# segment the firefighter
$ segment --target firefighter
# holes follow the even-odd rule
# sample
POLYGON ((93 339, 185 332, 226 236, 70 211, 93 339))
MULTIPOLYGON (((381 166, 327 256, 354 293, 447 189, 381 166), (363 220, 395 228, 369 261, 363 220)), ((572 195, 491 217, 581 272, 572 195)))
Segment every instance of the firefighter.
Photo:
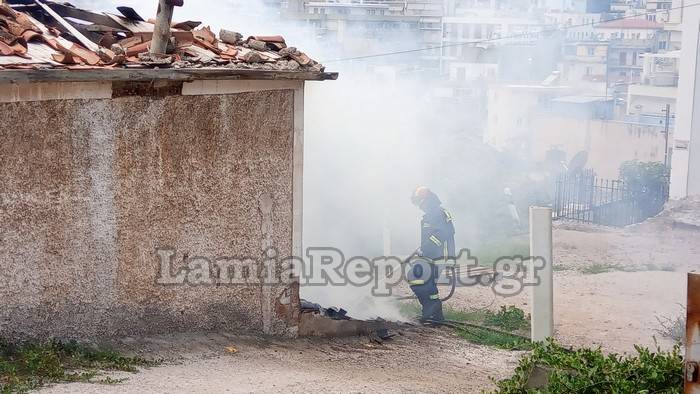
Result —
POLYGON ((442 207, 442 204, 436 194, 426 187, 418 187, 412 195, 412 203, 424 212, 421 224, 421 246, 417 253, 422 259, 416 260, 408 270, 408 280, 412 290, 417 297, 422 307, 422 320, 444 321, 441 299, 437 287, 437 281, 439 277, 439 270, 434 262, 438 260, 444 260, 455 257, 455 245, 454 236, 455 232, 452 215, 442 207))

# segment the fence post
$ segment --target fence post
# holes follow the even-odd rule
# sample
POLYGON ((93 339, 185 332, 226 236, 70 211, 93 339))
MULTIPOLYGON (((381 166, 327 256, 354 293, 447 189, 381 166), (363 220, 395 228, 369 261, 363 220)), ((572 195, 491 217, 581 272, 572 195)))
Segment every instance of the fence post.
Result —
POLYGON ((542 342, 553 335, 553 270, 552 247, 552 208, 530 207, 530 253, 533 258, 541 258, 545 261, 544 268, 538 271, 539 283, 532 289, 531 312, 531 338, 533 342, 542 342))
POLYGON ((685 394, 700 394, 700 273, 694 273, 690 272, 687 277, 687 308, 686 331, 685 372, 684 370, 685 394))

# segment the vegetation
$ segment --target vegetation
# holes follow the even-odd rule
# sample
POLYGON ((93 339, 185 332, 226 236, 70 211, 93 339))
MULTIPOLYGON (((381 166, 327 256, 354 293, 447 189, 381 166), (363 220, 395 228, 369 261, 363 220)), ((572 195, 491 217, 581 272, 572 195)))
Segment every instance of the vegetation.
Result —
POLYGON ((631 198, 636 199, 636 208, 641 213, 642 217, 650 217, 655 215, 662 211, 663 207, 667 200, 669 181, 669 169, 662 163, 629 161, 622 164, 620 171, 620 175, 631 198))
POLYGON ((681 304, 678 304, 679 310, 676 316, 656 316, 656 319, 660 326, 654 330, 662 337, 671 339, 677 343, 685 343, 686 337, 686 317, 687 315, 685 306, 681 304))
POLYGON ((461 311, 447 310, 445 316, 447 320, 471 324, 457 327, 458 334, 462 337, 473 343, 511 350, 527 350, 531 348, 531 343, 527 338, 530 322, 524 311, 514 306, 502 306, 498 312, 487 310, 461 311))
POLYGON ((655 189, 668 183, 669 175, 669 170, 663 163, 653 162, 627 161, 622 164, 620 170, 620 176, 630 190, 638 192, 643 192, 646 190, 655 189))
POLYGON ((614 354, 605 355, 601 349, 590 349, 586 348, 572 351, 557 344, 552 340, 535 345, 531 354, 522 358, 512 378, 496 382, 498 394, 547 393, 579 393, 583 394, 612 393, 681 393, 683 389, 683 362, 678 345, 669 353, 658 349, 655 353, 645 348, 636 346, 637 355, 621 356, 614 354), (548 378, 541 385, 533 384, 531 376, 535 367, 548 372, 548 378))
POLYGON ((65 343, 54 341, 43 343, 30 343, 12 344, 0 338, 0 393, 21 393, 36 389, 46 384, 65 382, 89 382, 105 384, 116 384, 122 381, 109 378, 98 379, 99 371, 114 371, 137 372, 137 367, 157 365, 156 363, 137 358, 124 357, 111 350, 84 346, 74 342, 65 343))

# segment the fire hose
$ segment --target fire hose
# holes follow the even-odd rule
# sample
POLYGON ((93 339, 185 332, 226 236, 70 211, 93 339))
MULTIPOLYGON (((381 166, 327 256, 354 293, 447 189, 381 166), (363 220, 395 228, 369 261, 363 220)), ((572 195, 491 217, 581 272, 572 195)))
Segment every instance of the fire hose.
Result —
MULTIPOLYGON (((441 299, 442 303, 452 298, 455 292, 457 283, 457 277, 455 268, 456 262, 455 265, 447 266, 445 268, 448 272, 451 279, 450 287, 450 291, 448 295, 441 299)), ((407 265, 411 263, 416 260, 422 260, 428 264, 433 265, 435 264, 433 260, 420 256, 417 250, 402 262, 407 265)), ((407 296, 403 297, 397 297, 397 300, 401 300, 416 299, 416 296, 407 296)))

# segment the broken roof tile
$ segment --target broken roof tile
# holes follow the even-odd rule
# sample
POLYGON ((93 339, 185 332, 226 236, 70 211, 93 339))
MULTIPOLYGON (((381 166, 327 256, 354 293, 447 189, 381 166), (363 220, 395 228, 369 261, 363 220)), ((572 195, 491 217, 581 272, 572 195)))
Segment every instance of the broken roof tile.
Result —
POLYGON ((172 24, 173 45, 169 47, 167 57, 171 60, 153 59, 148 54, 155 24, 145 21, 133 9, 119 8, 120 15, 90 11, 49 0, 38 0, 35 7, 20 6, 24 0, 8 0, 0 5, 0 68, 62 68, 69 69, 102 68, 185 67, 198 68, 202 66, 270 70, 323 72, 323 67, 302 52, 293 47, 289 48, 281 35, 253 35, 244 40, 242 34, 222 28, 218 36, 207 26, 198 28, 202 22, 186 21, 172 24))

